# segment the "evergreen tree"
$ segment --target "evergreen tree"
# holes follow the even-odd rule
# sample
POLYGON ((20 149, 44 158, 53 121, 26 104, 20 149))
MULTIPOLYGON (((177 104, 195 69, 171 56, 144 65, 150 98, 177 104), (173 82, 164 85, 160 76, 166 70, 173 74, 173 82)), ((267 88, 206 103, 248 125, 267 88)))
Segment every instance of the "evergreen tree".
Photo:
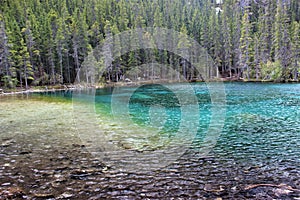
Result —
POLYGON ((297 21, 293 22, 292 43, 292 50, 291 48, 292 54, 292 66, 293 76, 294 80, 298 80, 299 76, 300 66, 300 25, 297 21))
POLYGON ((260 76, 260 65, 262 61, 261 60, 261 54, 260 41, 258 36, 256 34, 254 37, 254 56, 253 63, 255 72, 255 76, 256 80, 259 80, 260 76))
POLYGON ((45 48, 45 52, 47 62, 47 66, 49 66, 50 67, 46 69, 47 73, 50 74, 50 78, 49 82, 52 84, 56 84, 56 78, 55 59, 55 53, 54 55, 55 49, 55 43, 54 41, 56 33, 57 26, 56 22, 57 18, 57 15, 54 10, 50 10, 50 11, 46 16, 46 18, 44 26, 44 33, 45 43, 44 41, 45 48))
POLYGON ((22 32, 24 36, 26 43, 27 48, 29 55, 29 61, 32 68, 33 74, 36 69, 35 64, 37 62, 36 55, 40 54, 39 53, 35 46, 35 39, 32 31, 31 22, 28 20, 26 20, 26 27, 22 29, 22 32))
POLYGON ((222 40, 221 42, 223 51, 221 51, 222 55, 221 54, 222 64, 222 68, 221 73, 224 74, 224 73, 231 78, 232 78, 232 41, 230 27, 230 17, 229 19, 230 12, 232 12, 229 7, 229 4, 227 3, 224 8, 221 17, 222 21, 221 19, 222 25, 221 23, 222 40))
POLYGON ((4 19, 1 13, 0 14, 0 75, 5 83, 5 85, 8 85, 11 81, 10 82, 11 77, 10 68, 10 64, 8 60, 9 56, 8 39, 5 28, 4 19))
POLYGON ((64 82, 63 63, 63 56, 64 42, 65 40, 63 32, 63 23, 64 23, 62 19, 60 18, 57 23, 57 31, 55 39, 56 48, 58 57, 58 60, 60 72, 60 81, 58 82, 62 83, 64 82))
POLYGON ((190 54, 189 49, 191 46, 189 39, 187 37, 187 30, 185 24, 183 24, 182 29, 181 27, 180 34, 178 44, 178 48, 182 57, 180 64, 181 64, 182 68, 182 74, 185 79, 188 79, 187 73, 188 69, 187 70, 188 65, 187 60, 189 60, 190 54))
MULTIPOLYGON (((17 84, 28 87, 32 84, 43 84, 72 83, 75 79, 85 58, 91 50, 101 43, 108 34, 115 35, 135 28, 152 27, 163 27, 179 31, 194 39, 208 51, 223 77, 242 76, 247 79, 254 78, 258 79, 267 77, 283 81, 292 79, 297 80, 299 67, 299 35, 298 26, 300 18, 299 0, 267 0, 259 1, 245 0, 241 1, 227 0, 219 4, 214 3, 210 0, 194 1, 170 0, 145 1, 109 0, 88 0, 60 1, 50 0, 43 2, 36 0, 29 0, 23 1, 11 0, 1 2, 0 8, 0 85, 13 86, 17 84), (107 20, 110 24, 110 33, 107 32, 107 20), (274 71, 267 74, 266 66, 274 71)), ((158 48, 151 50, 138 49, 122 56, 120 49, 129 45, 138 45, 146 34, 141 34, 141 38, 131 38, 132 41, 121 41, 117 36, 111 43, 111 54, 114 59, 111 65, 109 74, 106 78, 113 81, 120 81, 131 67, 147 63, 154 63, 171 64, 188 79, 195 75, 188 62, 173 53, 165 51, 162 46, 163 42, 168 39, 170 46, 178 48, 182 53, 191 54, 194 49, 185 49, 184 38, 174 38, 174 42, 169 39, 173 37, 156 32, 154 37, 161 40, 153 41, 158 48)), ((134 69, 135 77, 142 76, 157 76, 164 77, 167 72, 162 66, 156 70, 153 64, 152 69, 134 69)), ((206 69, 209 78, 215 75, 214 68, 206 69)))
MULTIPOLYGON (((13 19, 15 18, 10 18, 10 21, 7 22, 7 30, 8 40, 9 54, 8 52, 9 57, 8 57, 10 68, 9 72, 10 72, 11 79, 16 81, 11 81, 12 83, 14 82, 15 83, 20 82, 22 86, 22 75, 21 70, 22 66, 24 63, 22 60, 22 55, 20 55, 22 46, 24 49, 24 44, 21 44, 21 41, 24 41, 22 37, 20 29, 17 22, 13 19)), ((9 84, 13 86, 16 84, 9 84)), ((21 52, 25 52, 27 51, 23 51, 21 52)))
POLYGON ((240 63, 240 67, 244 78, 250 79, 250 64, 251 66, 250 59, 250 50, 251 36, 250 38, 251 30, 251 26, 249 18, 249 11, 250 10, 246 9, 242 19, 242 25, 240 43, 241 56, 240 63))
POLYGON ((232 44, 232 65, 234 72, 234 73, 239 79, 241 76, 240 63, 241 63, 240 59, 241 55, 240 43, 241 33, 241 23, 240 18, 241 12, 239 7, 235 6, 234 7, 232 14, 232 21, 230 24, 230 28, 232 44))
POLYGON ((21 38, 20 45, 20 50, 19 50, 21 61, 18 71, 20 76, 21 87, 22 87, 23 79, 24 79, 25 83, 25 87, 27 90, 29 85, 28 83, 29 79, 30 81, 34 80, 33 75, 34 72, 32 66, 30 62, 30 54, 23 38, 21 38))
POLYGON ((103 47, 103 51, 104 61, 105 68, 107 73, 107 77, 108 81, 112 81, 111 80, 113 69, 113 65, 112 65, 114 60, 113 57, 113 42, 114 42, 112 37, 111 26, 110 22, 107 19, 105 27, 105 43, 103 47))
POLYGON ((278 4, 275 19, 275 25, 274 46, 274 54, 275 62, 280 63, 282 69, 281 70, 282 73, 281 76, 282 79, 285 80, 289 78, 289 72, 288 68, 290 64, 290 42, 290 38, 288 30, 287 5, 281 1, 278 1, 278 4))

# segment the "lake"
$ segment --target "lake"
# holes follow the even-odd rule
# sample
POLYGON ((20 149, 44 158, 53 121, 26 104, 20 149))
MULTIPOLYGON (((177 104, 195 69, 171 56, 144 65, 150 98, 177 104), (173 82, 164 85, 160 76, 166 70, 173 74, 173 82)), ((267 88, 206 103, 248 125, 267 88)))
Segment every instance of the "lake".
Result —
POLYGON ((51 199, 94 199, 109 198, 136 199, 164 197, 169 198, 198 199, 300 199, 300 84, 225 83, 217 85, 201 83, 178 83, 176 84, 153 84, 141 86, 79 91, 52 92, 0 97, 0 194, 22 199, 46 198, 51 199))

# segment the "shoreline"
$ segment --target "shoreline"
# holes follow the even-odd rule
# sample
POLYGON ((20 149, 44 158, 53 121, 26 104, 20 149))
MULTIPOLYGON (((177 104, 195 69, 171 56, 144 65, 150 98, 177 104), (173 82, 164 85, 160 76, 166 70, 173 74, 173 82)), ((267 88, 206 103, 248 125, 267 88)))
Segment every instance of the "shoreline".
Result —
POLYGON ((21 88, 9 89, 9 92, 5 91, 5 89, 1 88, 0 89, 0 98, 1 96, 14 95, 27 94, 34 93, 49 92, 64 91, 78 89, 78 88, 72 86, 72 87, 65 85, 55 85, 51 86, 40 86, 35 88, 35 87, 27 89, 21 88), (43 88, 45 89, 42 89, 43 88))
POLYGON ((91 88, 99 89, 103 88, 116 87, 125 87, 136 86, 145 84, 149 84, 172 83, 195 83, 216 82, 220 82, 229 83, 227 82, 236 83, 234 82, 241 83, 255 83, 268 84, 272 83, 277 84, 299 84, 300 82, 299 81, 289 80, 285 81, 287 82, 280 82, 265 80, 244 80, 242 79, 238 80, 234 80, 223 78, 219 78, 221 79, 215 79, 207 81, 173 81, 161 79, 157 80, 153 80, 130 82, 112 82, 103 84, 95 85, 90 85, 86 86, 77 84, 78 85, 59 85, 45 86, 41 86, 30 88, 26 90, 23 88, 8 89, 8 93, 4 88, 0 88, 0 96, 15 95, 25 94, 36 93, 47 92, 68 91, 84 89, 91 88))

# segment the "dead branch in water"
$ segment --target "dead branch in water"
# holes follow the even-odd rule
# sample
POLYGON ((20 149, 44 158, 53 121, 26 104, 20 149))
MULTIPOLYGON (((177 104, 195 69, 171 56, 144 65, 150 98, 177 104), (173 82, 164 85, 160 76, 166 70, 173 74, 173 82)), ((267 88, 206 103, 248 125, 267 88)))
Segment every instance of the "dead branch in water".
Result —
POLYGON ((300 192, 300 190, 298 189, 292 188, 291 186, 284 184, 274 185, 276 184, 255 184, 253 185, 249 185, 244 188, 246 190, 252 189, 258 187, 274 187, 287 189, 293 191, 300 192))

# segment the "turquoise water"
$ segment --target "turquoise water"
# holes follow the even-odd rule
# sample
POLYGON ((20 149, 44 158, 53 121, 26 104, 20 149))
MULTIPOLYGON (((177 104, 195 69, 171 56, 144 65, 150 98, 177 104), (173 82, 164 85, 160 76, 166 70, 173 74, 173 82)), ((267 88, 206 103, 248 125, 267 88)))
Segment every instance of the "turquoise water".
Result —
POLYGON ((225 100, 224 109, 218 106, 218 102, 211 99, 211 92, 205 83, 182 84, 150 85, 130 87, 98 89, 95 94, 91 91, 38 93, 20 96, 6 96, 0 98, 0 143, 0 155, 2 162, 0 166, 0 192, 14 188, 21 188, 29 200, 43 194, 50 194, 58 199, 72 194, 73 199, 130 198, 138 199, 146 197, 154 199, 163 196, 172 198, 211 199, 300 199, 300 84, 224 83, 225 100), (104 168, 103 160, 99 160, 87 151, 88 144, 95 138, 88 138, 93 129, 87 124, 93 117, 97 117, 96 123, 114 143, 129 152, 145 155, 154 162, 159 158, 155 152, 159 152, 173 145, 181 146, 184 141, 189 140, 188 146, 168 165, 154 171, 142 171, 143 162, 138 166, 138 170, 130 173, 119 169, 117 165, 104 168), (205 155, 201 154, 205 139, 214 128, 214 123, 221 126, 214 143, 205 155), (90 107, 85 103, 87 99, 93 99, 91 110, 95 115, 78 110, 83 102, 84 111, 89 111, 90 107), (213 121, 220 115, 224 115, 225 121, 213 121), (80 134, 87 134, 87 141, 80 134), (195 131, 195 135, 183 136, 195 131), (196 96, 196 102, 189 99, 196 96), (74 102, 80 100, 77 108, 74 102), (190 115, 186 115, 185 108, 189 111, 190 115), (215 107, 220 109, 213 113, 215 107), (79 135, 77 130, 83 130, 79 135), (253 188, 247 187, 259 184, 253 188), (86 118, 82 115, 77 114, 86 114, 86 118))
MULTIPOLYGON (((226 103, 225 107, 226 111, 226 119, 216 145, 213 149, 213 153, 219 156, 227 156, 241 161, 245 160, 259 163, 272 160, 288 160, 293 161, 300 167, 300 84, 271 84, 249 83, 225 83, 226 103)), ((122 116, 124 113, 112 110, 111 106, 113 98, 117 99, 115 103, 128 108, 130 118, 129 122, 143 127, 156 128, 159 134, 176 134, 180 126, 185 121, 181 121, 181 105, 174 91, 180 91, 185 92, 184 89, 188 83, 179 84, 161 85, 157 84, 153 85, 147 85, 136 87, 124 87, 116 95, 113 88, 98 89, 96 92, 95 101, 96 113, 101 117, 113 120, 117 124, 118 120, 123 121, 122 116), (122 98, 115 97, 125 96, 130 97, 129 101, 122 101, 122 98)), ((205 83, 195 83, 191 85, 198 102, 200 118, 195 120, 199 120, 199 125, 195 139, 191 146, 193 149, 201 148, 201 141, 207 133, 212 117, 211 109, 212 107, 210 93, 205 83)), ((71 98, 71 93, 62 93, 45 94, 56 97, 71 98)))
MULTIPOLYGON (((255 166, 274 164, 278 167, 287 163, 299 170, 300 162, 300 84, 270 84, 248 83, 225 83, 226 102, 225 107, 225 121, 220 135, 216 139, 216 143, 211 149, 210 155, 224 159, 233 159, 237 163, 255 166)), ((126 127, 126 123, 134 124, 144 128, 155 128, 156 136, 161 137, 167 136, 170 138, 178 133, 181 125, 188 122, 182 120, 182 105, 175 93, 179 91, 184 94, 191 91, 185 91, 185 87, 190 84, 184 83, 185 84, 155 85, 146 85, 138 87, 129 87, 119 88, 120 92, 114 93, 114 88, 109 88, 97 90, 95 99, 96 111, 100 117, 105 117, 110 116, 112 121, 118 125, 119 121, 122 125, 121 129, 132 129, 130 126, 126 127), (128 107, 128 116, 124 116, 124 111, 116 110, 112 110, 112 101, 122 107, 128 107), (126 102, 123 97, 131 97, 126 102), (122 124, 123 117, 128 121, 122 124)), ((196 134, 190 144, 190 149, 195 152, 200 152, 203 147, 203 141, 207 135, 212 121, 214 117, 212 114, 212 103, 210 93, 205 83, 195 83, 191 85, 199 105, 198 110, 191 110, 200 114, 198 119, 192 118, 188 120, 198 120, 198 125, 196 134)), ((116 140, 121 140, 127 133, 123 131, 121 136, 116 137, 116 140)), ((140 134, 141 130, 133 130, 140 134)), ((135 138, 134 134, 127 137, 135 138)), ((144 143, 151 143, 151 140, 144 143)), ((134 139, 130 141, 135 143, 134 139)), ((155 147, 151 150, 157 150, 155 147)))
POLYGON ((300 85, 266 84, 226 84, 227 102, 227 107, 226 122, 224 128, 223 133, 219 139, 218 144, 216 149, 221 155, 225 154, 249 162, 253 161, 257 163, 267 162, 288 161, 293 161, 298 166, 300 166, 300 102, 300 85))
MULTIPOLYGON (((299 155, 300 135, 300 84, 270 84, 248 83, 225 83, 226 101, 226 118, 223 130, 218 143, 217 147, 228 153, 233 153, 243 149, 250 154, 255 153, 247 147, 248 143, 254 145, 258 150, 257 155, 264 151, 265 156, 277 154, 288 154, 282 150, 286 149, 293 156, 299 155), (242 149, 237 147, 245 145, 242 149), (236 149, 231 152, 230 149, 236 149)), ((164 131, 177 131, 180 123, 181 114, 180 103, 173 92, 169 88, 159 85, 146 85, 138 88, 124 88, 122 91, 126 94, 131 96, 130 100, 128 104, 131 119, 134 123, 151 126, 151 107, 157 107, 161 109, 156 109, 157 115, 165 114, 166 121, 162 124, 153 124, 160 125, 164 131)), ((211 114, 211 101, 209 91, 204 83, 197 83, 192 85, 198 100, 200 117, 199 121, 200 125, 197 136, 200 137, 204 135, 210 122, 211 114)), ((110 108, 113 88, 98 90, 96 94, 96 102, 97 112, 103 112, 110 115, 112 111, 110 108)), ((182 85, 176 84, 171 89, 176 90, 182 85)), ((119 113, 112 113, 116 115, 119 113)))

